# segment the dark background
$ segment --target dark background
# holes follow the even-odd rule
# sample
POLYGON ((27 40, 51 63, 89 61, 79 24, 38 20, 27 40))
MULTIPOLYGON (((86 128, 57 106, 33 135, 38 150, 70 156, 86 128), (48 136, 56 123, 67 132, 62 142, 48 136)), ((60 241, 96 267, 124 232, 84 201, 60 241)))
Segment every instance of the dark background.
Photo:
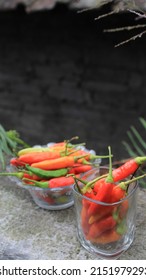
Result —
POLYGON ((75 10, 70 10, 64 5, 57 5, 55 10, 26 14, 22 6, 14 11, 0 12, 0 122, 6 130, 16 129, 24 140, 32 145, 64 140, 76 135, 80 137, 80 142, 86 142, 88 149, 95 149, 98 154, 108 153, 107 146, 111 144, 115 159, 127 157, 127 152, 121 142, 128 138, 126 133, 130 126, 134 125, 141 130, 138 117, 145 117, 146 91, 146 36, 118 48, 113 47, 118 43, 139 32, 103 33, 104 28, 111 28, 130 24, 134 24, 134 15, 128 14, 115 15, 95 22, 95 17, 101 14, 102 10, 97 10, 79 13, 75 10))

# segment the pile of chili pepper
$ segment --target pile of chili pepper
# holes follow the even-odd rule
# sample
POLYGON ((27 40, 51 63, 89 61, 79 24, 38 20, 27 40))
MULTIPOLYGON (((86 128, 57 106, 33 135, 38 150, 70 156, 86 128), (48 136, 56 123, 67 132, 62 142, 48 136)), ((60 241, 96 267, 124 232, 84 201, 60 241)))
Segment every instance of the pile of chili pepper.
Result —
POLYGON ((88 182, 78 179, 76 185, 78 190, 82 196, 82 206, 80 215, 81 217, 81 226, 85 239, 96 244, 105 244, 115 242, 121 238, 126 232, 126 217, 128 213, 129 205, 128 199, 127 197, 129 184, 130 184, 146 176, 146 174, 137 177, 133 177, 133 175, 142 164, 146 161, 146 157, 138 157, 128 160, 123 164, 119 167, 113 170, 112 167, 111 153, 111 149, 109 146, 109 166, 108 173, 97 177, 88 182), (80 181, 83 184, 79 184, 80 181))
POLYGON ((72 141, 78 139, 78 137, 74 137, 69 140, 64 140, 66 141, 56 143, 52 143, 52 145, 45 147, 31 147, 18 151, 17 157, 10 159, 10 165, 15 167, 15 172, 0 173, 1 176, 14 176, 18 178, 22 181, 24 185, 33 185, 36 187, 43 189, 53 189, 66 187, 74 184, 74 177, 70 175, 74 174, 79 177, 86 172, 92 169, 94 165, 99 165, 100 159, 109 157, 108 155, 102 156, 92 153, 84 147, 86 143, 72 144, 72 141), (98 159, 98 162, 95 160, 98 159))

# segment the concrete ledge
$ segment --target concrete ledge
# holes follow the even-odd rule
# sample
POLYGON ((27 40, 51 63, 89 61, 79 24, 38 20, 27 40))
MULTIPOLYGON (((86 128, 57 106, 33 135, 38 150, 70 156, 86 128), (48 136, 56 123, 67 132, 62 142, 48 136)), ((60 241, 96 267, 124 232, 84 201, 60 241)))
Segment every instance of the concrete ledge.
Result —
MULTIPOLYGON (((43 260, 46 259, 65 259, 63 260, 72 259, 96 259, 96 257, 92 255, 92 256, 82 247, 77 239, 76 232, 74 206, 68 209, 59 211, 50 211, 41 209, 35 204, 27 191, 16 186, 12 186, 6 178, 4 182, 1 179, 0 188, 0 223, 1 227, 0 236, 0 259, 32 259, 36 260, 39 259, 43 260)), ((137 220, 135 240, 132 245, 121 257, 121 259, 132 259, 142 260, 146 259, 146 240, 143 235, 146 231, 146 190, 139 189, 138 202, 137 220)))

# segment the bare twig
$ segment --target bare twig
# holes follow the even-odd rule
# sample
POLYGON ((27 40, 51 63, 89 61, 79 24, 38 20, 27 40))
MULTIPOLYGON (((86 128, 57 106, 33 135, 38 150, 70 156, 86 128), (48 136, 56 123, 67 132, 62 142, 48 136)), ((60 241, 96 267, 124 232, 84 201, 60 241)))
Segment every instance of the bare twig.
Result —
POLYGON ((128 26, 121 27, 112 29, 104 29, 104 32, 109 32, 107 33, 113 32, 117 32, 127 30, 128 31, 132 31, 130 30, 141 28, 146 27, 146 24, 142 24, 144 25, 140 25, 128 26))
POLYGON ((134 14, 140 17, 141 18, 146 18, 146 14, 144 12, 140 12, 142 13, 129 9, 127 9, 129 12, 134 14))
POLYGON ((129 41, 133 41, 137 39, 137 38, 141 38, 146 32, 146 30, 142 32, 126 40, 121 42, 121 43, 115 45, 115 47, 118 47, 125 44, 131 42, 129 41))

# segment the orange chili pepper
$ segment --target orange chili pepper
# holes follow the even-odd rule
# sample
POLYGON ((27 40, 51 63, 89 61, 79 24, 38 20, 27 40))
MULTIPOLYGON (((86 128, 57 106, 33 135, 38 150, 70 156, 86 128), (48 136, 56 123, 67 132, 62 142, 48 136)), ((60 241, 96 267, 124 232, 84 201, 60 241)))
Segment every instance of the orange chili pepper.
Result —
POLYGON ((118 234, 115 229, 110 229, 112 230, 109 230, 105 232, 98 237, 96 237, 96 238, 92 240, 92 242, 102 244, 106 244, 118 241, 122 236, 123 235, 118 234))
POLYGON ((60 153, 60 152, 42 151, 43 152, 38 152, 28 153, 21 156, 19 156, 18 160, 27 164, 30 164, 38 162, 45 160, 48 160, 58 158, 61 156, 60 153))
POLYGON ((95 214, 90 216, 89 220, 89 224, 91 224, 98 221, 104 217, 107 217, 105 216, 110 215, 115 211, 116 207, 117 206, 107 206, 101 205, 100 211, 99 211, 95 214))
POLYGON ((111 229, 115 227, 116 223, 115 219, 111 216, 109 216, 107 217, 102 219, 102 220, 95 222, 92 224, 91 225, 88 233, 88 237, 87 239, 89 240, 93 238, 95 238, 99 236, 105 232, 106 231, 111 229))

